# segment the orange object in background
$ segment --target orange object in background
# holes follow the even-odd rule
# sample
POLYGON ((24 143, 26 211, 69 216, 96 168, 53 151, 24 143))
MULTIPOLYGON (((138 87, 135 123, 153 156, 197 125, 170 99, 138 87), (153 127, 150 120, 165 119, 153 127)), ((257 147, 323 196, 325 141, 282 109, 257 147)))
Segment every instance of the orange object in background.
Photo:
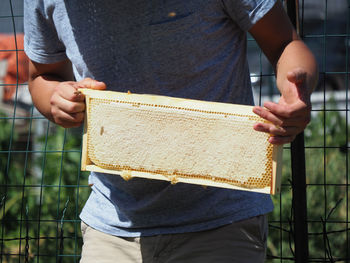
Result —
POLYGON ((3 102, 9 101, 12 99, 16 91, 16 84, 24 83, 28 81, 28 58, 23 50, 24 34, 17 34, 16 37, 12 34, 0 34, 0 60, 7 60, 7 68, 6 73, 3 79, 4 86, 3 95, 3 102), (12 85, 5 85, 10 84, 12 85))

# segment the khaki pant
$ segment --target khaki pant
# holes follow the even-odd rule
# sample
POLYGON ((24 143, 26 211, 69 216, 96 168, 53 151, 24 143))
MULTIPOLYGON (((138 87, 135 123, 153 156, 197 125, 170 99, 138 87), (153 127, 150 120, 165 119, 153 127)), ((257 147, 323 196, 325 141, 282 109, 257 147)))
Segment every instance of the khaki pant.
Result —
POLYGON ((103 233, 92 228, 82 222, 83 245, 82 256, 80 263, 159 263, 257 263, 264 262, 265 258, 267 231, 267 215, 255 217, 211 230, 191 233, 159 235, 157 236, 132 238, 118 237, 103 233))

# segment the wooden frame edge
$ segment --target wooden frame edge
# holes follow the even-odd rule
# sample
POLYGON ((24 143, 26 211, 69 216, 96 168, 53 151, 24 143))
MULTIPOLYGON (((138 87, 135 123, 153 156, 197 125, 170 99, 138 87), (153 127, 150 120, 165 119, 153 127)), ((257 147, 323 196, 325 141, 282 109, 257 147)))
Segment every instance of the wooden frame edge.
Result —
POLYGON ((86 96, 90 96, 95 99, 103 99, 107 97, 113 100, 119 100, 126 101, 130 103, 137 103, 141 101, 147 104, 153 105, 153 104, 170 106, 182 108, 195 109, 209 111, 219 112, 228 113, 226 114, 232 113, 236 115, 242 114, 243 115, 250 115, 262 120, 264 120, 252 111, 253 107, 254 106, 248 105, 227 103, 221 102, 204 101, 200 100, 179 98, 171 97, 160 95, 145 94, 127 93, 114 91, 104 90, 82 89, 81 88, 81 92, 86 96))
POLYGON ((90 159, 88 156, 88 149, 87 145, 88 141, 87 134, 88 118, 89 104, 90 96, 86 94, 85 97, 86 106, 84 119, 83 130, 82 150, 81 166, 81 170, 84 171, 88 171, 87 168, 87 166, 92 164, 92 163, 90 159))
POLYGON ((282 166, 283 146, 284 145, 277 145, 275 146, 274 146, 272 155, 273 165, 272 183, 271 186, 271 193, 272 195, 280 193, 281 189, 282 166))
POLYGON ((89 171, 94 172, 114 174, 120 176, 125 179, 125 178, 130 179, 134 177, 158 180, 168 181, 174 183, 188 183, 193 184, 200 185, 204 187, 208 186, 211 187, 217 187, 230 189, 248 191, 262 193, 266 194, 270 194, 270 187, 261 188, 261 189, 254 188, 250 189, 251 188, 245 188, 233 185, 226 183, 211 181, 203 179, 186 178, 178 177, 175 181, 170 179, 170 178, 160 174, 152 174, 151 178, 149 173, 134 171, 122 171, 112 170, 101 168, 95 165, 96 164, 86 165, 86 170, 89 171))

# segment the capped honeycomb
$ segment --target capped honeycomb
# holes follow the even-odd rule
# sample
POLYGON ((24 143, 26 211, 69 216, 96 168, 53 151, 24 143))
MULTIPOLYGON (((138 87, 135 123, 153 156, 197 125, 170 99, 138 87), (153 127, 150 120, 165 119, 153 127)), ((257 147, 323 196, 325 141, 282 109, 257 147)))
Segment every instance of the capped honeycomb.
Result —
POLYGON ((173 183, 182 182, 230 188, 234 188, 273 193, 272 187, 276 187, 275 176, 278 171, 277 162, 280 152, 277 148, 268 142, 269 135, 253 130, 254 123, 265 121, 254 114, 251 106, 247 106, 173 98, 161 96, 130 94, 106 91, 84 90, 87 106, 85 122, 85 131, 83 149, 83 169, 120 174, 127 180, 135 176, 156 179, 168 180, 173 183))

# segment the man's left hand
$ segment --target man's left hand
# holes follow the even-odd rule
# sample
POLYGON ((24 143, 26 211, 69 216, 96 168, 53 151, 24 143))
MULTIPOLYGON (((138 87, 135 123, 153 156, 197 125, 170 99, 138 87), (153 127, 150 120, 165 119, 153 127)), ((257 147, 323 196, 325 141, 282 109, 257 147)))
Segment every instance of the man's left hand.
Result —
POLYGON ((301 69, 295 69, 287 74, 287 77, 280 89, 282 91, 282 95, 278 103, 268 102, 264 102, 264 107, 256 106, 253 108, 253 112, 269 122, 267 123, 258 123, 253 126, 256 131, 265 132, 271 134, 269 142, 273 144, 283 144, 292 142, 298 134, 302 132, 310 121, 311 117, 311 107, 310 96, 308 90, 307 75, 305 71, 301 69))

